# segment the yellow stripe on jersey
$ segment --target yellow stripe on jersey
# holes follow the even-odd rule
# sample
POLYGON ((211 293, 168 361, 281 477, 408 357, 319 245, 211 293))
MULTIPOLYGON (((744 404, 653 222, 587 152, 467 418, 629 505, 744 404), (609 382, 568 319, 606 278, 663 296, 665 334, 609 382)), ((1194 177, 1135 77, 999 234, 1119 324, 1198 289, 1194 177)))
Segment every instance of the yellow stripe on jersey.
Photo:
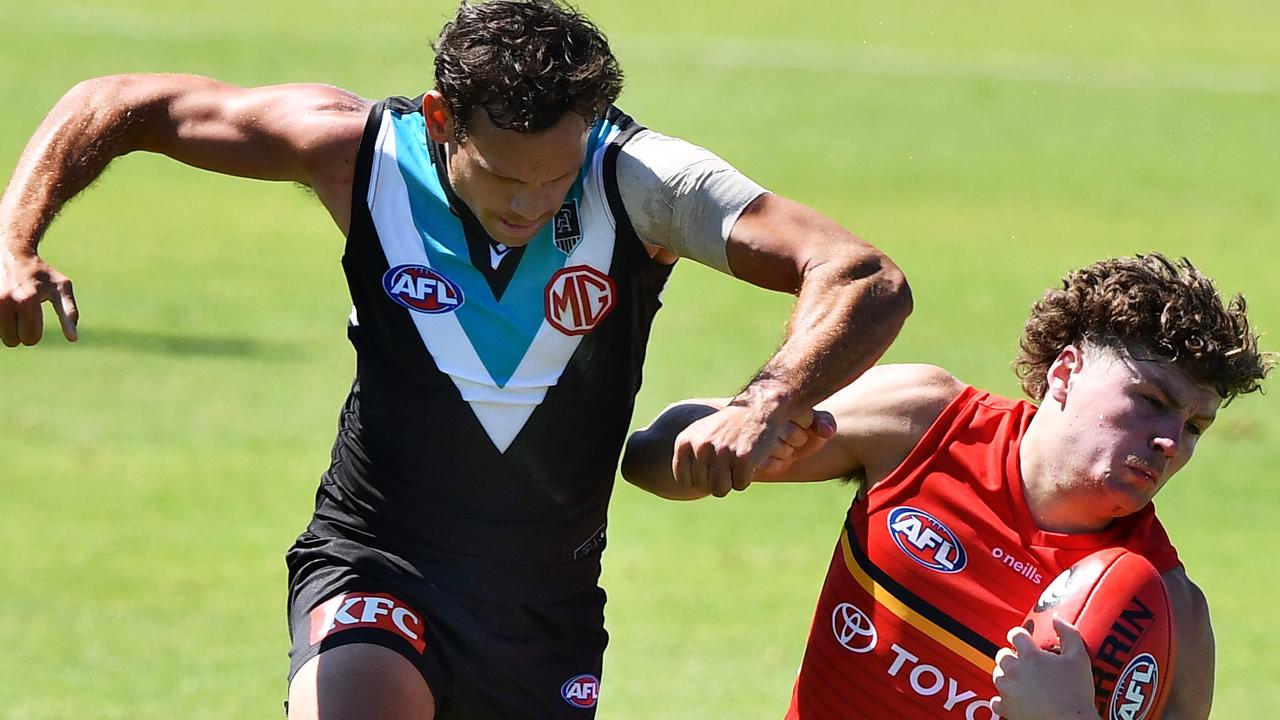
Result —
POLYGON ((840 545, 845 564, 855 581, 880 605, 896 615, 905 622, 933 639, 956 654, 988 673, 994 670, 995 664, 993 659, 985 655, 902 602, 887 589, 875 582, 859 565, 853 557, 847 527, 841 531, 840 545))

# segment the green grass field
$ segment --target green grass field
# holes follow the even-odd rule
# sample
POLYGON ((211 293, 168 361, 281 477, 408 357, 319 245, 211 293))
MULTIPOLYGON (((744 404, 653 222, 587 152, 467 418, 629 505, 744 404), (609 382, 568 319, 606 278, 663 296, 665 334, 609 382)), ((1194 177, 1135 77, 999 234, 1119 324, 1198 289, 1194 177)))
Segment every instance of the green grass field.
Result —
MULTIPOLYGON (((1152 250, 1190 256, 1228 291, 1246 291, 1259 329, 1280 329, 1280 134, 1280 7, 1267 2, 810 2, 802 12, 782 2, 582 2, 610 35, 630 81, 620 104, 644 124, 711 147, 772 190, 812 204, 892 254, 912 280, 917 310, 887 359, 939 363, 973 383, 1005 393, 1017 392, 1009 363, 1027 307, 1061 273, 1102 256, 1152 250)), ((0 719, 279 718, 287 664, 283 552, 305 523, 354 365, 343 330, 349 303, 338 262, 343 242, 315 200, 294 187, 222 178, 140 155, 123 159, 54 225, 43 254, 76 281, 83 341, 0 352, 0 719)), ((777 718, 786 706, 818 589, 850 492, 831 483, 804 487, 760 487, 722 501, 672 504, 620 485, 615 492, 604 581, 611 598, 601 718, 777 718)), ((324 80, 370 97, 418 93, 429 84, 429 38, 452 9, 451 2, 169 2, 127 0, 40 4, 0 0, 0 164, 6 174, 44 113, 72 84, 88 76, 131 71, 190 71, 244 84, 324 80)), ((1273 397, 1249 397, 1224 412, 1193 463, 1160 497, 1160 510, 1190 571, 1210 598, 1218 641, 1216 719, 1272 718, 1280 706, 1280 631, 1268 619, 1278 589, 1270 530, 1280 506, 1272 453, 1280 438, 1280 412, 1273 397)), ((681 262, 657 323, 636 425, 678 397, 735 391, 779 342, 790 301, 681 262)))

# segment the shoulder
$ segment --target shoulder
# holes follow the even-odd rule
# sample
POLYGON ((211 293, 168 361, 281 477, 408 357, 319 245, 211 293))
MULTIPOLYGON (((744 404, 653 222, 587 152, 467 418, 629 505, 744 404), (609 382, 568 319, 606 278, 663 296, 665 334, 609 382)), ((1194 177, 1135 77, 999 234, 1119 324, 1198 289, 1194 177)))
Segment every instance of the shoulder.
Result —
POLYGON ((818 406, 833 414, 838 429, 835 441, 841 445, 853 464, 865 470, 869 482, 874 483, 885 476, 903 461, 946 407, 967 385, 942 368, 921 364, 878 365, 818 406))

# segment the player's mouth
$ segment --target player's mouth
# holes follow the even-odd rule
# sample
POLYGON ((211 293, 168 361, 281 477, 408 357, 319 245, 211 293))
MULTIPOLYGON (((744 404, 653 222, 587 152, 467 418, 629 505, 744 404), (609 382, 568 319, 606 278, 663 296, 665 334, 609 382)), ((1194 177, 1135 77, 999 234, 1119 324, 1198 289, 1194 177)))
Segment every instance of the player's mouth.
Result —
POLYGON ((1161 473, 1153 468, 1147 463, 1135 457, 1132 456, 1127 459, 1125 467, 1129 470, 1131 475, 1140 482, 1154 489, 1160 484, 1161 473))
POLYGON ((498 219, 499 225, 505 235, 511 238, 529 240, 541 227, 542 221, 527 223, 513 222, 501 217, 498 219))

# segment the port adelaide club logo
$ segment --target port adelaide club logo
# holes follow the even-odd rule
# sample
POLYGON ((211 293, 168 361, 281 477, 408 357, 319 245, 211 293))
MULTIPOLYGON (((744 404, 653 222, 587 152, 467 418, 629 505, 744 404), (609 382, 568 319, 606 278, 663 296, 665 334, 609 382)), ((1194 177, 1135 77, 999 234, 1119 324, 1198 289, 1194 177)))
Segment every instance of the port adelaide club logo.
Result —
POLYGON ((893 509, 887 519, 889 532, 897 546, 914 561, 933 571, 950 574, 960 572, 967 565, 967 553, 956 535, 943 523, 924 511, 906 506, 893 509))
POLYGON ((566 255, 571 255, 581 242, 582 238, 581 225, 578 214, 577 200, 567 200, 553 218, 553 242, 555 247, 566 255))
POLYGON ((463 305, 464 299, 463 291, 458 285, 437 271, 423 265, 407 264, 392 267, 384 274, 382 282, 385 291, 390 298, 402 306, 412 311, 427 314, 441 314, 453 312, 463 305))

